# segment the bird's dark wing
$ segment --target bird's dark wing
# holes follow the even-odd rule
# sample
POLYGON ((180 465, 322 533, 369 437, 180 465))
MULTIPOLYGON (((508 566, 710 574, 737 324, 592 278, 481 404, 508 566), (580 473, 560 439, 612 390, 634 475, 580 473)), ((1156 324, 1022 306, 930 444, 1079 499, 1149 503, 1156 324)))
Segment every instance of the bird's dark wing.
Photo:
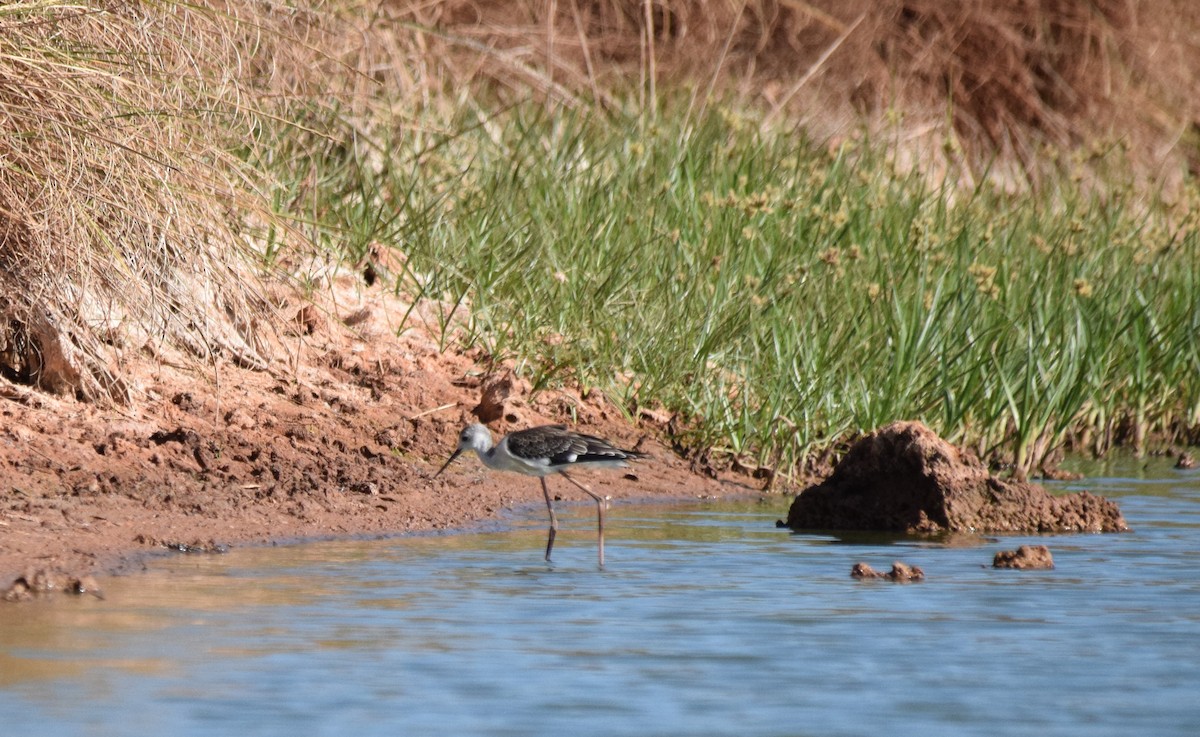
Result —
POLYGON ((506 439, 509 452, 518 457, 527 459, 544 458, 555 458, 569 452, 572 446, 571 435, 567 430, 565 425, 548 425, 514 432, 507 435, 506 439))
POLYGON ((617 461, 637 458, 640 454, 616 448, 604 439, 569 431, 565 425, 548 425, 515 432, 507 436, 508 449, 513 455, 527 459, 544 458, 553 466, 606 461, 617 461))
POLYGON ((634 460, 641 458, 643 454, 627 449, 618 448, 605 439, 590 435, 578 434, 576 438, 578 442, 584 445, 586 449, 579 457, 577 462, 616 460, 634 460))

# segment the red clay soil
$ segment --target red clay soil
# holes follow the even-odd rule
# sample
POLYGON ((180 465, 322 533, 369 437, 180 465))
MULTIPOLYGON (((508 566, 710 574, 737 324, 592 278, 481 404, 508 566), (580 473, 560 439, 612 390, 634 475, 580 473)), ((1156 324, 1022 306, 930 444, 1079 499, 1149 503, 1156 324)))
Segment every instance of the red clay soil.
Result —
MULTIPOLYGON (((199 370, 147 359, 134 378, 140 391, 134 405, 108 409, 0 381, 0 593, 18 578, 58 581, 104 575, 133 566, 149 552, 257 544, 317 537, 387 534, 461 527, 517 506, 541 503, 540 485, 532 478, 485 471, 473 456, 462 459, 434 482, 429 478, 453 449, 460 430, 480 401, 486 368, 468 355, 446 352, 416 330, 395 338, 394 311, 380 295, 368 300, 320 314, 300 313, 303 363, 261 372, 222 364, 215 370, 199 370)), ((750 488, 701 476, 653 438, 653 429, 629 423, 603 396, 544 392, 532 399, 524 382, 492 382, 507 389, 507 398, 489 393, 502 410, 492 429, 498 431, 564 421, 652 455, 625 474, 609 471, 579 475, 598 493, 619 499, 688 498, 748 494, 750 488)), ((563 497, 573 502, 578 492, 563 484, 563 497)))

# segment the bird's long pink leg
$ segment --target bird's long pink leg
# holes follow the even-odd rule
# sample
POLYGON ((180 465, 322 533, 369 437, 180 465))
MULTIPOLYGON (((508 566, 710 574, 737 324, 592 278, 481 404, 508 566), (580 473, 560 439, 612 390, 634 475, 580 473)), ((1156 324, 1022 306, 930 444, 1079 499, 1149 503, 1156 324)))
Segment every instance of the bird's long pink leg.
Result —
POLYGON ((563 470, 558 472, 566 479, 586 493, 596 502, 598 513, 598 549, 599 563, 600 567, 604 567, 604 515, 606 507, 606 500, 593 492, 585 486, 572 478, 563 470))
POLYGON ((551 557, 551 553, 555 539, 558 525, 550 494, 544 477, 540 477, 542 487, 550 519, 550 525, 545 555, 545 560, 550 561, 551 557))

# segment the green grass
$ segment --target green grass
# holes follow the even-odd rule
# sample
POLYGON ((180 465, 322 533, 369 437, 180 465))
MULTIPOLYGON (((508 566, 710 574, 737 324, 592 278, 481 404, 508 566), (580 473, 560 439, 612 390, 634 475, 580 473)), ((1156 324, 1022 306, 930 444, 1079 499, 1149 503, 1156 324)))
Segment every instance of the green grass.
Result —
POLYGON ((1067 442, 1102 453, 1114 443, 1184 440, 1200 426, 1200 253, 1195 192, 1174 208, 1112 181, 1105 197, 1090 195, 1068 175, 1036 196, 932 186, 927 178, 895 171, 882 141, 818 147, 792 131, 762 132, 753 121, 720 109, 696 121, 679 106, 655 120, 547 112, 533 105, 515 107, 484 122, 471 118, 413 134, 414 127, 324 138, 285 132, 270 167, 283 184, 275 200, 339 258, 358 259, 373 242, 387 243, 409 257, 396 289, 427 305, 469 306, 466 322, 436 318, 427 326, 447 345, 480 347, 496 361, 512 361, 537 389, 567 384, 600 389, 624 407, 661 406, 682 414, 682 441, 788 471, 835 441, 898 419, 920 419, 950 439, 1008 458, 1026 472, 1067 442))

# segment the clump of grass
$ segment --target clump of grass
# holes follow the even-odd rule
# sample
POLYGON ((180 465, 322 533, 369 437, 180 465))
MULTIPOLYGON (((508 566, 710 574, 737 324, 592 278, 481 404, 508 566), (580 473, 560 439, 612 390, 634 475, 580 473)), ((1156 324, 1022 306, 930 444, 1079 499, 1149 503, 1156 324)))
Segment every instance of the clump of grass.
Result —
POLYGON ((1117 187, 1103 200, 1065 177, 1056 190, 1019 196, 985 187, 967 192, 898 170, 881 145, 865 140, 825 149, 784 130, 766 130, 720 108, 699 119, 661 112, 655 121, 568 113, 548 114, 543 106, 519 106, 480 127, 447 136, 434 152, 406 147, 403 135, 387 143, 402 166, 367 174, 343 167, 341 190, 365 197, 326 224, 329 232, 371 231, 405 252, 407 268, 396 287, 417 299, 470 308, 466 321, 431 325, 444 339, 484 349, 495 362, 512 362, 539 387, 568 383, 603 390, 626 407, 663 406, 681 414, 683 441, 785 471, 803 464, 814 450, 896 419, 921 419, 946 435, 1030 471, 1064 443, 1088 441, 1099 452, 1115 443, 1181 439, 1198 426, 1197 345, 1200 257, 1193 198, 1173 210, 1117 187))
POLYGON ((250 249, 243 227, 269 216, 270 210, 254 193, 249 173, 232 153, 259 113, 247 95, 256 74, 245 55, 249 37, 262 31, 224 11, 180 3, 109 3, 98 6, 40 2, 0 5, 0 295, 0 345, 5 375, 98 399, 123 398, 129 389, 122 376, 125 362, 145 352, 208 360, 220 355, 257 366, 266 359, 263 342, 271 322, 245 258, 250 249), (45 354, 57 351, 68 367, 49 377, 45 354))

